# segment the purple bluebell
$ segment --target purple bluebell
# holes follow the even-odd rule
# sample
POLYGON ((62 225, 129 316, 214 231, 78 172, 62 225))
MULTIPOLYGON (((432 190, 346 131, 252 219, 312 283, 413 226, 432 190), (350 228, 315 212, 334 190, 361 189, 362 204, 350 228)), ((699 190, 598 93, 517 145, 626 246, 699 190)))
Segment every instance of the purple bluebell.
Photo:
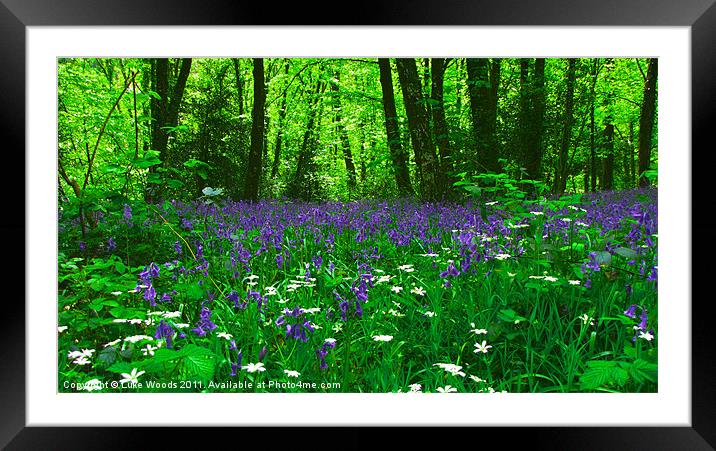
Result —
POLYGON ((640 323, 636 326, 640 329, 643 330, 643 331, 647 329, 647 323, 648 319, 647 310, 643 307, 640 316, 640 323))
POLYGON ((155 300, 156 298, 156 292, 153 286, 151 285, 150 284, 144 293, 143 298, 148 301, 149 301, 151 306, 155 306, 157 305, 155 300))
POLYGON ((167 323, 163 320, 161 320, 159 325, 158 325, 154 335, 154 339, 160 339, 164 338, 166 341, 166 346, 168 349, 172 349, 172 338, 174 334, 173 328, 167 323))
POLYGON ((126 224, 131 226, 132 216, 132 211, 131 207, 127 204, 125 204, 124 207, 123 213, 123 217, 124 221, 126 224))
POLYGON ((206 335, 206 333, 211 331, 217 328, 217 327, 211 320, 212 311, 208 307, 204 306, 200 314, 200 318, 192 332, 200 336, 206 335))
POLYGON ((633 304, 629 306, 629 307, 623 314, 631 318, 636 318, 636 311, 637 305, 635 304, 633 304))
POLYGON ((328 367, 325 357, 327 356, 329 349, 333 349, 335 346, 335 341, 328 341, 323 344, 321 348, 317 349, 316 352, 320 360, 320 369, 327 369, 328 367))

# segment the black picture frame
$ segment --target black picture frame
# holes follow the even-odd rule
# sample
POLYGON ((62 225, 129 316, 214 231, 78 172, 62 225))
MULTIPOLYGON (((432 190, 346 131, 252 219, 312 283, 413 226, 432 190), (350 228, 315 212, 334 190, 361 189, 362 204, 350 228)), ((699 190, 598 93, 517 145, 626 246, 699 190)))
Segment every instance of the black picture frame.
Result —
MULTIPOLYGON (((454 25, 599 26, 691 26, 692 148, 710 152, 713 147, 711 114, 716 103, 713 74, 716 70, 716 8, 713 0, 605 0, 601 1, 571 0, 432 1, 374 1, 357 4, 330 2, 297 2, 279 7, 262 2, 229 1, 195 2, 184 0, 103 1, 93 0, 0 0, 0 54, 3 67, 0 71, 0 126, 7 172, 23 175, 28 169, 25 160, 25 128, 26 26, 186 25, 454 25)), ((189 429, 160 431, 155 428, 63 428, 25 427, 25 334, 24 275, 25 247, 17 237, 25 235, 25 198, 18 194, 18 186, 24 186, 24 180, 10 182, 6 175, 5 220, 0 224, 6 255, 1 259, 6 279, 5 287, 19 289, 19 296, 7 296, 3 302, 0 355, 0 445, 12 449, 84 449, 105 448, 144 449, 160 442, 166 450, 204 433, 189 429)), ((709 297, 698 299, 689 286, 684 288, 684 299, 669 302, 697 300, 692 305, 692 427, 575 427, 517 428, 513 431, 481 431, 466 442, 476 444, 479 438, 495 433, 508 444, 557 449, 712 449, 716 442, 716 392, 711 382, 716 363, 710 337, 712 326, 708 311, 709 297)), ((231 443, 243 444, 255 435, 274 446, 283 446, 295 439, 296 433, 239 432, 230 429, 231 443)), ((342 438, 338 448, 372 446, 373 437, 358 429, 333 428, 330 433, 342 438)), ((692 181, 708 180, 706 164, 695 165, 692 158, 692 181)), ((692 260, 692 281, 708 280, 707 266, 699 266, 692 260)), ((704 236, 709 222, 690 219, 693 237, 704 236)), ((332 444, 329 440, 301 432, 309 441, 303 444, 309 447, 332 444)), ((714 204, 711 199, 693 199, 691 210, 695 213, 714 204)), ((446 437, 420 428, 420 440, 446 437)), ((692 184, 693 197, 699 193, 692 184)), ((685 158, 691 149, 684 149, 685 158)), ((636 416, 640 406, 634 406, 636 416)))

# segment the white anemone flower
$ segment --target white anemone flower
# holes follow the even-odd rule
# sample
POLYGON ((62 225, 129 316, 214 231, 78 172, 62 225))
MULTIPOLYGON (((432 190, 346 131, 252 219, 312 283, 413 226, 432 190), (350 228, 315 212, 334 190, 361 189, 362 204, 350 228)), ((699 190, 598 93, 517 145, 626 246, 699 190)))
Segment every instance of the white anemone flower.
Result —
POLYGON ((132 373, 123 373, 120 375, 124 378, 120 380, 120 384, 126 383, 133 384, 137 384, 139 376, 143 375, 146 371, 138 371, 137 368, 133 368, 131 372, 132 373))

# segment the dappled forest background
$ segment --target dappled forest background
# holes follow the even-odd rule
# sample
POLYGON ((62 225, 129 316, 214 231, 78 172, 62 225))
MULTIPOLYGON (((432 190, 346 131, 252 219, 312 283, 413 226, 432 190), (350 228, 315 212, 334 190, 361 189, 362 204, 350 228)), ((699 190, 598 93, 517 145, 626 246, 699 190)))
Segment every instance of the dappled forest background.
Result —
POLYGON ((656 183, 657 59, 619 58, 409 58, 389 59, 209 58, 127 59, 83 58, 58 60, 58 185, 61 201, 82 198, 86 209, 94 200, 111 196, 151 200, 198 197, 207 186, 235 199, 286 198, 314 201, 414 196, 429 200, 458 198, 464 185, 478 174, 498 174, 517 183, 533 180, 552 193, 626 189, 656 183))

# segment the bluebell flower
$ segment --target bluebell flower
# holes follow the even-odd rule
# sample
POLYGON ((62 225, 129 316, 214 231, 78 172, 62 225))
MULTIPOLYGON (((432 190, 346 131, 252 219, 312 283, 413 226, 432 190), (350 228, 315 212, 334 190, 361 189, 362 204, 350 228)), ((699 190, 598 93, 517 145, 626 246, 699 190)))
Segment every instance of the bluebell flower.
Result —
POLYGON ((317 354, 320 360, 320 369, 327 369, 328 367, 325 357, 327 356, 329 349, 333 349, 335 346, 335 341, 325 341, 322 347, 316 350, 316 354, 317 354))
POLYGON ((131 227, 132 214, 132 210, 130 206, 126 203, 124 206, 123 214, 123 218, 126 224, 130 226, 131 227))
POLYGON ((641 320, 637 327, 642 330, 646 330, 647 329, 647 325, 648 317, 647 312, 645 308, 643 308, 641 312, 640 319, 641 320))
POLYGON ((258 356, 258 361, 260 362, 263 360, 267 353, 267 347, 265 346, 263 346, 258 356))
POLYGON ((166 347, 171 350, 172 346, 172 339, 174 332, 173 328, 167 323, 162 319, 159 325, 158 325, 154 335, 154 339, 159 339, 164 338, 166 341, 166 347))
POLYGON ((144 294, 144 299, 149 301, 151 306, 155 306, 157 305, 155 300, 156 298, 156 292, 153 286, 149 285, 144 294))
POLYGON ((636 318, 636 313, 635 313, 637 306, 636 304, 632 304, 623 314, 631 318, 636 318))
POLYGON ((212 312, 209 308, 204 306, 200 314, 200 319, 197 323, 196 327, 191 331, 200 336, 205 336, 207 332, 212 331, 218 327, 211 321, 211 316, 212 312))

